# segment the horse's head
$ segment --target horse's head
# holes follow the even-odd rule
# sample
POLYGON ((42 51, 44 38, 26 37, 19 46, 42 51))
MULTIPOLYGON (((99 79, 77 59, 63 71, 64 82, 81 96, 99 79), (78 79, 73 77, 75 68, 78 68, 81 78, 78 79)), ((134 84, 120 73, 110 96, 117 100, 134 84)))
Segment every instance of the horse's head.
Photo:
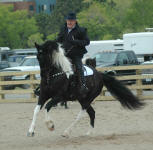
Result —
POLYGON ((46 41, 44 44, 40 45, 39 46, 36 42, 35 44, 36 49, 37 47, 38 54, 51 54, 52 56, 53 51, 57 51, 58 50, 58 46, 57 42, 49 40, 50 41, 46 41))
POLYGON ((52 62, 52 56, 55 50, 57 53, 58 49, 58 44, 54 41, 48 41, 44 43, 45 44, 40 45, 36 43, 35 42, 35 46, 37 50, 37 57, 39 61, 40 65, 40 67, 49 66, 52 62))
POLYGON ((51 67, 51 65, 62 70, 62 71, 67 73, 68 74, 73 74, 71 64, 67 57, 65 56, 64 52, 65 52, 63 48, 61 48, 61 47, 57 42, 53 41, 46 41, 44 44, 40 45, 39 46, 36 42, 35 44, 35 48, 36 47, 38 52, 37 57, 39 61, 39 63, 41 68, 47 67, 51 67))

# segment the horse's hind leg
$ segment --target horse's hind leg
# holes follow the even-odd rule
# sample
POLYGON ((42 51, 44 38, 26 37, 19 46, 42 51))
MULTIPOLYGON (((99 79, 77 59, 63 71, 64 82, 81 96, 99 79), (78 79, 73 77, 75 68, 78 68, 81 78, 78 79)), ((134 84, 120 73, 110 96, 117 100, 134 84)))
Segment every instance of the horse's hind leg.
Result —
POLYGON ((90 118, 90 124, 91 126, 88 132, 87 131, 87 135, 89 135, 93 132, 94 126, 95 116, 95 112, 92 106, 90 105, 88 109, 86 110, 90 118))
POLYGON ((64 137, 69 137, 69 135, 73 128, 77 123, 77 122, 85 116, 86 112, 86 110, 85 109, 81 109, 75 120, 74 120, 70 126, 66 129, 62 135, 64 137))
POLYGON ((89 114, 90 119, 90 123, 92 127, 90 130, 89 130, 87 134, 89 135, 91 133, 91 129, 93 130, 94 126, 95 112, 91 105, 87 102, 86 102, 85 98, 84 100, 79 100, 80 103, 82 107, 81 111, 79 113, 76 118, 72 123, 64 132, 62 135, 62 136, 67 137, 68 137, 74 126, 85 116, 86 112, 89 114))

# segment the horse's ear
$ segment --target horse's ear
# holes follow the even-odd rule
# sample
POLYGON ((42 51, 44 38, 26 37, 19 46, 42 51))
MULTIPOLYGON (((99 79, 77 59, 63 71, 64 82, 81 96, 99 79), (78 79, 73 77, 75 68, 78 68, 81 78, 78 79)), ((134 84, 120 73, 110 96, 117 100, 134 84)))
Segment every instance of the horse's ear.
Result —
POLYGON ((58 43, 54 40, 52 44, 52 49, 57 50, 58 50, 58 43))
POLYGON ((38 50, 40 46, 35 42, 35 46, 38 50))

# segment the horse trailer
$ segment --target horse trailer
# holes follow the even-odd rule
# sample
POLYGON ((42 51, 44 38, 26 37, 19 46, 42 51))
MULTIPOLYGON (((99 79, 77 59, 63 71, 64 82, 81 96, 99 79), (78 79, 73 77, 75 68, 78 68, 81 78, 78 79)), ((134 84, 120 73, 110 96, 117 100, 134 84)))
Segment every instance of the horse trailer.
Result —
POLYGON ((123 40, 117 39, 119 40, 106 40, 96 41, 92 41, 91 40, 90 45, 86 46, 88 52, 87 55, 91 56, 95 54, 96 53, 106 51, 112 51, 119 50, 123 50, 123 40))
POLYGON ((140 32, 138 33, 132 33, 124 34, 123 36, 124 46, 124 50, 133 50, 137 56, 139 60, 140 59, 143 59, 141 60, 147 61, 153 59, 153 32, 140 32))

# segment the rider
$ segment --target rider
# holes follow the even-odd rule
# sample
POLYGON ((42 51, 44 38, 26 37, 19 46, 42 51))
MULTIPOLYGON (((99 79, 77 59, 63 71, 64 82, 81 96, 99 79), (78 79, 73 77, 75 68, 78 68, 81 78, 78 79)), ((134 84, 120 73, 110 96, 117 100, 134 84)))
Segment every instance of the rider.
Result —
POLYGON ((81 93, 89 91, 85 84, 85 80, 84 73, 82 65, 82 59, 84 54, 87 53, 85 46, 90 44, 90 41, 87 35, 87 29, 79 26, 77 22, 76 15, 76 14, 72 12, 68 14, 66 18, 66 22, 64 26, 61 29, 56 40, 57 40, 57 42, 61 43, 66 52, 66 56, 72 60, 72 65, 73 63, 76 67, 79 77, 79 81, 81 86, 80 91, 81 93))

